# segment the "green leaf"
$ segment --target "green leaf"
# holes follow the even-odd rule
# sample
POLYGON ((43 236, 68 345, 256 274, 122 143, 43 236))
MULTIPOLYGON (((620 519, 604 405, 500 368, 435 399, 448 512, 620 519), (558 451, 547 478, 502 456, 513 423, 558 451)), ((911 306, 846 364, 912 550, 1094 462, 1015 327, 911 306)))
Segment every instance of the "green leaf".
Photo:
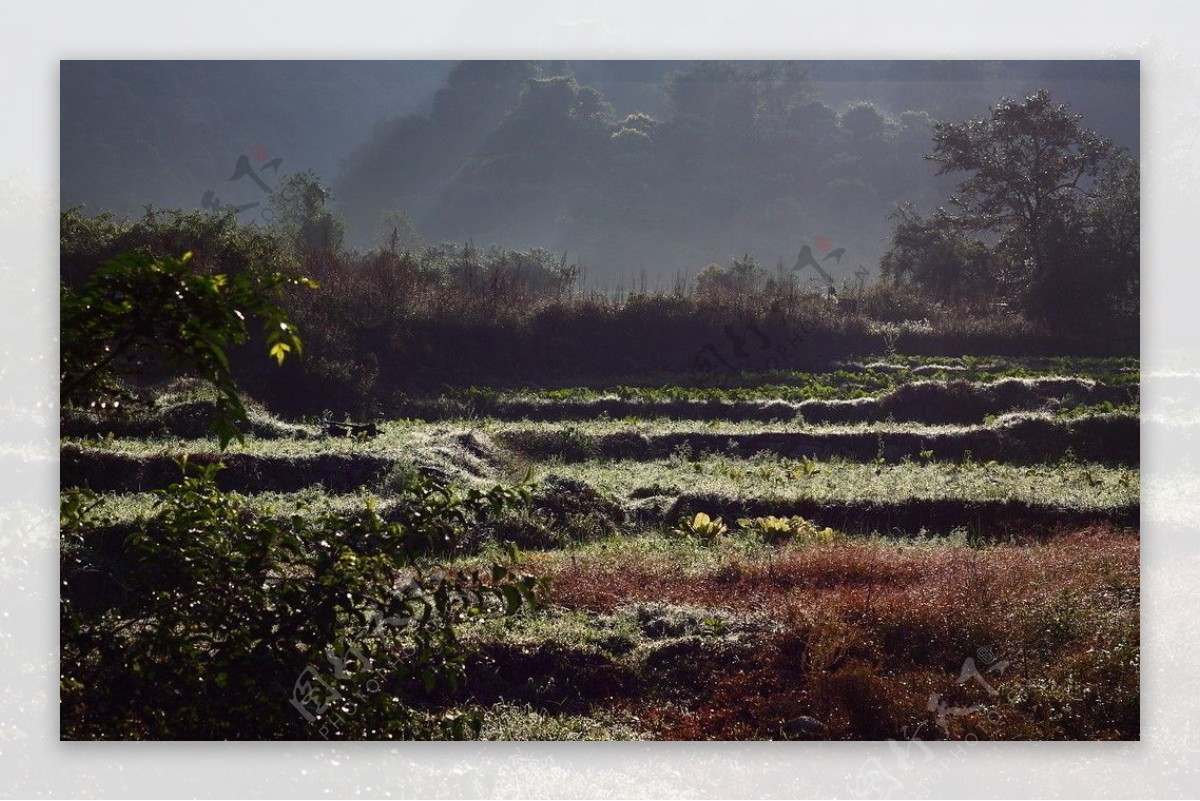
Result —
POLYGON ((505 615, 513 615, 520 609, 522 601, 520 592, 516 586, 507 583, 500 588, 505 600, 505 615))

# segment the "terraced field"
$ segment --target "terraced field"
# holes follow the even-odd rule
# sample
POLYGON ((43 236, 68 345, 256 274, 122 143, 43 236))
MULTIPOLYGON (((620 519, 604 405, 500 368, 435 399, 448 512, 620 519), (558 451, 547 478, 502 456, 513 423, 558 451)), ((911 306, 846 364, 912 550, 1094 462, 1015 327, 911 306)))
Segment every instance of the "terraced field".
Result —
POLYGON ((282 422, 257 409, 248 439, 222 455, 204 432, 208 404, 178 384, 161 395, 155 412, 116 419, 77 414, 63 423, 62 487, 90 487, 107 525, 79 547, 78 563, 111 564, 123 538, 160 503, 154 491, 179 480, 181 455, 194 464, 224 462, 218 483, 245 496, 247 513, 280 520, 358 509, 368 494, 385 519, 405 504, 402 490, 416 474, 464 487, 531 486, 529 508, 482 519, 440 558, 457 568, 483 565, 509 541, 521 547, 520 569, 550 578, 549 604, 540 610, 465 624, 461 633, 466 678, 457 689, 421 695, 420 705, 437 710, 486 709, 483 736, 504 739, 983 738, 1006 739, 1132 739, 1138 737, 1139 379, 1136 360, 890 357, 832 366, 827 373, 738 375, 716 388, 706 376, 653 376, 605 386, 481 389, 407 400, 371 436, 332 437, 316 421, 282 422))

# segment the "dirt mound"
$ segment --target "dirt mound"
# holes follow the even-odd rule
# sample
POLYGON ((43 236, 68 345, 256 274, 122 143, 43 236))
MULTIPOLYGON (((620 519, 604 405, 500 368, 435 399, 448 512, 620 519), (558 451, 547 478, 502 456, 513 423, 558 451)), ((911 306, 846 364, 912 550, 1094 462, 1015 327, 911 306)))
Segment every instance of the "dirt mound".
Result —
MULTIPOLYGON (((227 466, 216 475, 217 484, 224 490, 247 493, 260 492, 291 492, 318 485, 331 492, 353 492, 363 486, 379 483, 394 465, 394 460, 377 454, 318 454, 310 456, 267 456, 255 454, 235 453, 218 457, 214 454, 193 454, 190 461, 197 464, 221 461, 227 466)), ((166 487, 180 481, 182 473, 174 458, 165 455, 141 456, 115 451, 106 451, 66 444, 60 448, 60 484, 63 488, 85 486, 97 491, 139 492, 166 487)))
MULTIPOLYGON (((181 402, 157 403, 148 408, 113 414, 102 414, 92 410, 64 409, 61 418, 61 435, 67 437, 105 436, 110 433, 122 438, 158 438, 173 437, 185 439, 216 438, 209 427, 215 413, 215 402, 211 400, 186 400, 181 402)), ((249 419, 241 428, 244 434, 262 439, 306 439, 318 436, 316 427, 285 422, 272 415, 264 408, 250 401, 244 401, 249 419)))
POLYGON ((533 494, 534 505, 550 514, 556 521, 565 523, 571 517, 594 516, 615 524, 623 522, 625 518, 624 511, 619 503, 602 495, 587 483, 579 480, 555 475, 550 475, 540 482, 533 494))
POLYGON ((523 398, 503 398, 475 401, 469 404, 441 399, 431 402, 411 401, 404 407, 402 416, 431 421, 460 419, 472 416, 492 417, 503 420, 556 421, 584 421, 608 417, 614 419, 633 417, 644 419, 663 417, 677 419, 754 421, 766 422, 791 420, 797 416, 798 404, 779 400, 746 401, 702 400, 650 400, 610 397, 590 400, 550 400, 523 398))
POLYGON ((491 704, 503 701, 527 704, 557 713, 585 714, 595 703, 634 696, 639 690, 639 682, 631 669, 607 655, 551 641, 532 645, 516 645, 497 642, 485 644, 467 656, 466 680, 460 689, 463 696, 477 703, 491 704))
POLYGON ((733 422, 787 422, 801 417, 808 422, 818 424, 873 422, 888 419, 935 424, 981 423, 985 418, 1015 411, 1053 411, 1061 408, 1108 403, 1119 405, 1138 401, 1138 387, 1102 384, 1088 379, 1052 376, 1039 378, 1006 378, 990 382, 974 382, 961 379, 946 381, 914 381, 879 396, 845 400, 729 400, 707 399, 650 400, 610 397, 587 400, 556 400, 500 397, 473 401, 469 404, 441 399, 435 402, 412 401, 405 415, 428 420, 446 420, 478 415, 504 420, 553 421, 579 421, 612 418, 722 420, 733 422))
POLYGON ((940 372, 966 372, 967 368, 961 365, 941 364, 931 364, 915 367, 910 371, 916 375, 935 375, 940 372))
POLYGON ((588 541, 617 534, 627 519, 626 511, 620 503, 603 495, 586 482, 550 474, 533 489, 530 507, 488 522, 485 526, 484 535, 497 542, 510 541, 525 549, 545 549, 563 547, 573 543, 588 541))
POLYGON ((877 432, 869 431, 781 431, 738 434, 691 431, 655 435, 630 432, 590 435, 574 430, 509 430, 498 437, 506 446, 532 459, 559 458, 569 463, 596 459, 641 460, 665 459, 682 448, 696 454, 707 452, 746 456, 766 452, 790 458, 844 458, 867 462, 881 455, 889 461, 921 458, 923 452, 932 452, 933 458, 959 460, 969 451, 975 459, 1020 464, 1040 463, 1064 457, 1070 449, 1079 459, 1110 464, 1135 465, 1140 462, 1138 418, 1124 414, 1095 415, 1071 421, 1058 420, 1047 415, 1022 413, 1002 416, 989 426, 973 426, 954 429, 877 432))
POLYGON ((666 700, 682 701, 711 685, 712 677, 761 646, 753 641, 695 636, 687 636, 648 645, 638 672, 656 697, 666 700))
POLYGON ((965 424, 982 422, 986 417, 1017 411, 1051 411, 1061 408, 1107 403, 1118 404, 1136 402, 1139 394, 1136 387, 1112 386, 1074 377, 1047 377, 1033 379, 1009 378, 983 383, 960 380, 944 381, 920 381, 903 385, 880 397, 841 401, 810 400, 800 403, 798 409, 807 422, 818 424, 872 422, 890 418, 897 421, 933 424, 965 424))
MULTIPOLYGON (((409 447, 383 450, 366 448, 361 452, 316 453, 309 455, 272 455, 238 452, 219 454, 209 452, 188 454, 191 463, 202 464, 220 461, 227 465, 216 477, 222 489, 244 492, 295 491, 319 484, 329 492, 351 492, 363 487, 386 487, 396 474, 419 471, 459 483, 499 481, 508 467, 505 453, 484 436, 470 430, 440 430, 414 441, 409 447)), ((60 475, 62 487, 88 486, 97 491, 136 492, 165 487, 180 480, 182 474, 173 454, 140 455, 66 442, 60 449, 60 475)))
POLYGON ((425 441, 418 442, 407 456, 418 468, 443 478, 462 481, 495 479, 506 464, 504 454, 486 437, 474 431, 440 429, 431 433, 425 441))
POLYGON ((909 370, 906 366, 878 361, 864 364, 858 363, 853 363, 837 364, 838 369, 848 372, 868 372, 893 373, 905 373, 909 370))

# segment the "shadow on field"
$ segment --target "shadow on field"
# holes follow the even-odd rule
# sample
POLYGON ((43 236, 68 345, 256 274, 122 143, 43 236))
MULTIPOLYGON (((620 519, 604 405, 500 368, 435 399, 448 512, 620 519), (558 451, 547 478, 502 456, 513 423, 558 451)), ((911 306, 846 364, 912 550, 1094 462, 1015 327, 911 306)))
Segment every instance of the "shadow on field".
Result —
POLYGON ((874 533, 904 537, 916 535, 923 530, 928 534, 946 535, 959 528, 984 539, 1000 539, 1014 536, 1045 535, 1063 526, 1078 527, 1106 523, 1121 527, 1139 526, 1140 503, 1100 511, 1093 509, 1072 509, 1014 500, 967 501, 956 499, 908 499, 890 502, 856 501, 849 502, 801 500, 782 502, 753 499, 740 499, 705 493, 684 493, 676 498, 665 511, 664 522, 673 522, 681 517, 701 511, 730 520, 745 517, 775 516, 786 517, 797 515, 848 534, 867 535, 874 533))

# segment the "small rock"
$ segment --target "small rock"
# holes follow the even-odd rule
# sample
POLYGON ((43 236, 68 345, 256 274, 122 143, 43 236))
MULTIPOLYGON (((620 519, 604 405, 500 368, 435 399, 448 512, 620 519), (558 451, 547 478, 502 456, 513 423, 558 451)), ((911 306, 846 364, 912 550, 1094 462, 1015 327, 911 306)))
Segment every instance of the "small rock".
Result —
POLYGON ((784 723, 780 729, 786 739, 818 739, 824 737, 827 733, 827 728, 821 721, 809 716, 799 716, 784 723))

